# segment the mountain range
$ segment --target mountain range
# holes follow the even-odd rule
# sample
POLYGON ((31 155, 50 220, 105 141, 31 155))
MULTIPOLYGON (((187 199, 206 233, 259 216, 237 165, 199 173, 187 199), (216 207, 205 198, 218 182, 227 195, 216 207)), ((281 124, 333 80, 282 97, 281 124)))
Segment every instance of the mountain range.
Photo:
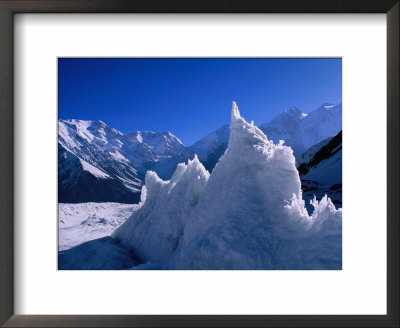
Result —
MULTIPOLYGON (((165 180, 170 179, 178 163, 186 162, 197 154, 200 161, 209 172, 213 170, 217 162, 227 149, 231 127, 227 124, 207 135, 191 146, 187 147, 174 135, 170 132, 136 131, 125 135, 119 131, 108 126, 103 121, 65 120, 59 120, 58 149, 59 176, 58 195, 60 203, 103 202, 138 203, 140 199, 140 194, 146 172, 150 170, 156 172, 159 177, 165 180)), ((270 121, 258 127, 276 144, 284 139, 286 145, 291 147, 298 163, 306 163, 314 158, 315 152, 307 150, 323 141, 334 136, 341 130, 342 122, 342 104, 336 105, 325 103, 315 110, 307 114, 295 107, 285 110, 270 121), (303 153, 308 151, 307 161, 301 157, 303 153)))
POLYGON ((59 120, 58 150, 59 172, 59 202, 66 202, 75 203, 91 201, 95 202, 112 201, 124 203, 137 203, 140 198, 140 192, 143 182, 145 173, 149 170, 153 170, 165 179, 169 179, 178 163, 186 160, 193 155, 189 149, 183 145, 180 140, 169 132, 158 133, 149 131, 138 131, 125 135, 115 129, 111 128, 101 121, 87 121, 71 119, 73 120, 59 120))
MULTIPOLYGON (((307 149, 325 139, 335 135, 342 129, 342 104, 335 105, 328 103, 324 103, 315 110, 307 114, 295 107, 285 110, 266 123, 260 125, 259 128, 267 135, 269 139, 278 144, 280 140, 284 140, 286 145, 292 148, 296 158, 302 155, 307 149)), ((230 133, 229 125, 227 124, 217 130, 212 132, 197 142, 193 145, 189 147, 194 153, 198 154, 199 158, 208 170, 212 170, 217 161, 216 159, 222 155, 227 147, 230 133)))
MULTIPOLYGON (((140 204, 133 208, 131 216, 112 231, 111 235, 89 241, 59 252, 58 270, 96 269, 173 270, 342 270, 342 209, 337 209, 329 197, 325 195, 321 200, 312 199, 313 212, 308 214, 303 197, 302 184, 292 149, 282 143, 273 143, 253 122, 249 123, 241 116, 237 105, 233 101, 231 115, 230 136, 227 149, 210 174, 196 156, 187 163, 179 163, 170 179, 164 181, 153 170, 146 173, 140 204)), ((304 172, 318 178, 317 171, 326 166, 340 153, 341 133, 316 151, 312 160, 304 164, 304 172)), ((90 224, 108 223, 98 215, 89 219, 90 224)), ((68 213, 75 212, 69 205, 64 208, 68 213)), ((116 222, 110 217, 111 222, 116 222)))

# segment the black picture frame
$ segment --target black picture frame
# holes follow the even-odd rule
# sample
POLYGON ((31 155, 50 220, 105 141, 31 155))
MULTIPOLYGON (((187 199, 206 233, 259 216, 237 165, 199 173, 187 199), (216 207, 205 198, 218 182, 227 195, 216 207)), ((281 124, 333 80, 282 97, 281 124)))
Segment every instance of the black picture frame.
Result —
POLYGON ((400 148, 399 135, 399 17, 400 6, 398 0, 191 0, 26 0, 0 0, 0 147, 1 151, 0 160, 0 323, 6 327, 197 327, 391 327, 399 327, 399 152, 400 148), (14 315, 13 280, 13 208, 19 204, 13 204, 13 165, 13 41, 13 22, 15 13, 385 13, 387 17, 387 315, 268 315, 234 316, 218 315, 208 316, 196 315, 192 316, 184 315, 116 315, 14 315))

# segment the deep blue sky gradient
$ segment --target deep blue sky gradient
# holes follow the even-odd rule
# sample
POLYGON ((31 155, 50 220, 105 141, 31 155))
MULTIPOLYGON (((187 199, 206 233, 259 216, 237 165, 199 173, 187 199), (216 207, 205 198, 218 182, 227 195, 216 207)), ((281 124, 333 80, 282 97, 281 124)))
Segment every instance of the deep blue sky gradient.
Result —
POLYGON ((255 124, 259 125, 268 121, 285 109, 295 106, 307 113, 315 109, 326 101, 338 105, 342 100, 342 59, 279 59, 269 58, 195 59, 87 58, 60 58, 58 62, 59 101, 59 118, 66 119, 102 120, 108 125, 126 134, 137 130, 169 131, 176 135, 186 145, 191 145, 210 132, 229 122, 232 99, 236 101, 243 117, 248 121, 254 120, 255 124))

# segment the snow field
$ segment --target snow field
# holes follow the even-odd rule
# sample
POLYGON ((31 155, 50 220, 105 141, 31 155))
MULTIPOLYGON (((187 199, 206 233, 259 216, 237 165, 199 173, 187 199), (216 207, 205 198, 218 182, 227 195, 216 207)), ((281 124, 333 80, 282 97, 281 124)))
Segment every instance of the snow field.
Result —
POLYGON ((112 203, 83 203, 75 204, 59 203, 59 251, 66 250, 90 240, 110 235, 112 231, 124 222, 139 205, 112 203))

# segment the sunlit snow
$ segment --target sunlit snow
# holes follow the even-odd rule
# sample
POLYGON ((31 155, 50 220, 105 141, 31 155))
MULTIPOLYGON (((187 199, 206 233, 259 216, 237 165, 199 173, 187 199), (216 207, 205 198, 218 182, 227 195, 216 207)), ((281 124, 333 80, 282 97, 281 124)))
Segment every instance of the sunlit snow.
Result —
POLYGON ((137 209, 138 205, 113 203, 88 203, 72 204, 60 203, 59 206, 59 251, 69 249, 84 242, 109 235, 131 215, 133 211, 137 209))
POLYGON ((230 137, 227 151, 220 159, 209 178, 201 163, 196 159, 187 165, 179 165, 171 181, 161 181, 154 172, 146 175, 146 194, 142 200, 141 208, 118 229, 114 232, 113 237, 130 247, 143 264, 136 267, 140 269, 323 269, 341 269, 341 243, 342 209, 337 210, 329 198, 325 196, 320 202, 313 200, 314 212, 309 216, 302 198, 301 184, 292 149, 281 144, 275 144, 257 127, 246 122, 240 115, 238 107, 233 103, 231 116, 230 137), (202 174, 201 185, 196 185, 198 171, 202 174))
POLYGON ((93 175, 99 178, 110 178, 110 176, 104 172, 90 164, 83 160, 79 159, 82 166, 83 170, 90 172, 93 175))
MULTIPOLYGON (((170 180, 162 180, 154 171, 147 171, 140 204, 135 206, 118 204, 95 205, 91 203, 80 205, 66 204, 60 207, 60 248, 59 267, 63 269, 169 269, 261 269, 265 270, 326 269, 342 269, 342 209, 336 209, 330 198, 324 195, 319 202, 315 197, 311 202, 313 209, 311 216, 306 209, 301 187, 301 182, 292 149, 283 142, 275 143, 267 137, 261 129, 242 118, 237 105, 233 101, 228 146, 210 175, 196 156, 186 164, 178 164, 170 180), (103 237, 74 247, 82 242, 99 237, 103 237)), ((140 133, 141 137, 147 140, 148 147, 158 146, 157 153, 167 154, 170 142, 160 143, 159 138, 167 138, 167 134, 140 133)), ((291 108, 293 115, 299 114, 297 108, 291 108)), ((129 137, 137 139, 138 134, 133 134, 129 137)))

